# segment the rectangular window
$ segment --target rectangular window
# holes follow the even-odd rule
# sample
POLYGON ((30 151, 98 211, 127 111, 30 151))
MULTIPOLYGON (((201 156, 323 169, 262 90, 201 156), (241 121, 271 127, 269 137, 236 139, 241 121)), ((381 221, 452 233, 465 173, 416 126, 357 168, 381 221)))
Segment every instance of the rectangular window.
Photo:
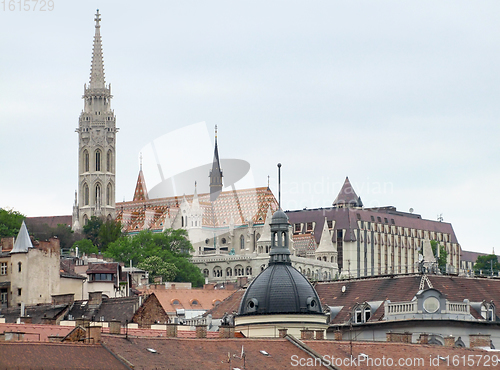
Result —
POLYGON ((18 296, 21 296, 22 290, 21 288, 18 288, 18 296))
POLYGON ((7 262, 3 262, 1 263, 0 264, 0 275, 7 275, 7 262))
POLYGON ((328 221, 327 220, 328 228, 331 229, 332 229, 333 225, 333 224, 332 220, 328 221))
POLYGON ((300 223, 296 223, 294 226, 294 232, 296 233, 300 233, 301 229, 301 225, 300 223))
POLYGON ((307 229, 306 229, 308 232, 313 231, 313 224, 312 222, 308 222, 307 225, 307 229))
POLYGON ((0 304, 3 305, 7 305, 8 303, 8 292, 5 290, 1 290, 0 293, 0 304))

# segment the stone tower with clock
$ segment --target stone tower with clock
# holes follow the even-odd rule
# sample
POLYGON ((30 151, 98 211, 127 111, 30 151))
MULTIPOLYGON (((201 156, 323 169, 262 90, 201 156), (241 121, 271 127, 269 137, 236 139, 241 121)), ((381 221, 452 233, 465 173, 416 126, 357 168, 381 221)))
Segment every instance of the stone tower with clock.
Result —
POLYGON ((89 85, 84 84, 84 107, 79 118, 79 125, 76 131, 79 137, 78 160, 78 191, 75 197, 75 202, 73 212, 73 230, 81 229, 92 216, 111 218, 115 218, 115 186, 116 152, 116 133, 118 132, 114 112, 111 108, 111 84, 105 85, 105 79, 101 37, 100 32, 100 15, 98 9, 95 19, 95 32, 89 85))

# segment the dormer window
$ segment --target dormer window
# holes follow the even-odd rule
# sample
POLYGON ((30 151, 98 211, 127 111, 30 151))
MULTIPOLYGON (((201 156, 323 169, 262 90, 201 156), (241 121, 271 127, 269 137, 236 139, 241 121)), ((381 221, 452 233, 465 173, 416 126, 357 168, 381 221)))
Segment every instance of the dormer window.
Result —
POLYGON ((354 307, 354 314, 353 316, 354 318, 354 323, 365 323, 370 319, 371 315, 371 306, 366 303, 362 304, 360 304, 354 307))
POLYGON ((496 317, 494 304, 492 302, 488 303, 487 302, 483 302, 481 306, 481 317, 486 320, 489 321, 495 321, 496 317))

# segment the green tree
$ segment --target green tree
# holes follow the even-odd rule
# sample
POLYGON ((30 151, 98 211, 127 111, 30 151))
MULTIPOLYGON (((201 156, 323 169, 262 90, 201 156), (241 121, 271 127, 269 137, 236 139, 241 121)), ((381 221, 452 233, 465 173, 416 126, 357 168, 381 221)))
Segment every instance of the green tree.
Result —
POLYGON ((153 282, 155 277, 162 277, 162 281, 173 281, 180 270, 178 268, 175 264, 166 262, 158 256, 150 256, 142 262, 137 265, 141 269, 149 272, 149 281, 153 282))
POLYGON ((494 253, 489 255, 483 255, 478 257, 474 266, 474 270, 477 274, 481 270, 484 275, 492 275, 500 271, 500 263, 498 262, 498 258, 494 253))
POLYGON ((76 251, 76 247, 78 247, 79 254, 83 254, 84 253, 88 255, 93 253, 96 254, 98 253, 98 249, 97 246, 93 245, 91 241, 88 239, 82 239, 80 240, 75 242, 72 247, 71 249, 75 251, 76 251))
POLYGON ((114 242, 109 244, 103 255, 128 264, 131 260, 135 266, 142 263, 149 257, 156 256, 166 263, 172 264, 176 266, 178 270, 173 280, 176 282, 190 282, 195 286, 203 286, 204 279, 199 268, 194 265, 190 262, 190 256, 189 252, 193 251, 191 244, 187 238, 187 234, 185 230, 176 230, 168 229, 164 232, 160 233, 154 233, 148 230, 144 230, 133 236, 123 236, 114 242))
POLYGON ((432 250, 438 264, 438 267, 441 272, 444 273, 446 272, 447 259, 448 253, 443 245, 438 245, 438 242, 434 240, 430 241, 432 249, 432 250), (437 251, 438 246, 439 246, 439 257, 437 251))
POLYGON ((0 208, 0 237, 16 237, 22 224, 22 222, 26 217, 17 211, 11 210, 13 209, 8 210, 0 208))
POLYGON ((101 227, 103 223, 103 219, 99 217, 93 216, 88 221, 83 227, 83 231, 85 238, 90 240, 91 241, 93 245, 97 246, 98 248, 100 247, 99 238, 99 234, 101 227))
POLYGON ((119 239, 122 235, 122 226, 119 221, 111 220, 109 219, 102 223, 98 235, 99 244, 102 252, 106 250, 109 244, 119 239))

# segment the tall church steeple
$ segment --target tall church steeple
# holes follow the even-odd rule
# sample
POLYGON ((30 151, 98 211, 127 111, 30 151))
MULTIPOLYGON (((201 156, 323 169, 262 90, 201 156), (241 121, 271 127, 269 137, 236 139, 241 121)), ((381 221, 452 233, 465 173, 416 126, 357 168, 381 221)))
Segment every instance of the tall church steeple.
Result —
POLYGON ((212 169, 209 176, 210 178, 210 200, 215 201, 222 190, 223 186, 222 178, 223 174, 220 166, 218 150, 217 137, 217 124, 215 127, 215 143, 213 163, 212 169))
MULTIPOLYGON (((95 16, 95 33, 93 43, 93 50, 89 85, 84 84, 84 107, 80 115, 78 128, 76 130, 79 136, 78 214, 79 224, 83 227, 92 216, 115 218, 115 185, 116 139, 117 128, 115 116, 110 104, 112 98, 110 85, 105 84, 103 55, 100 31, 100 14, 98 9, 95 16)), ((74 225, 76 220, 72 220, 74 225)))

